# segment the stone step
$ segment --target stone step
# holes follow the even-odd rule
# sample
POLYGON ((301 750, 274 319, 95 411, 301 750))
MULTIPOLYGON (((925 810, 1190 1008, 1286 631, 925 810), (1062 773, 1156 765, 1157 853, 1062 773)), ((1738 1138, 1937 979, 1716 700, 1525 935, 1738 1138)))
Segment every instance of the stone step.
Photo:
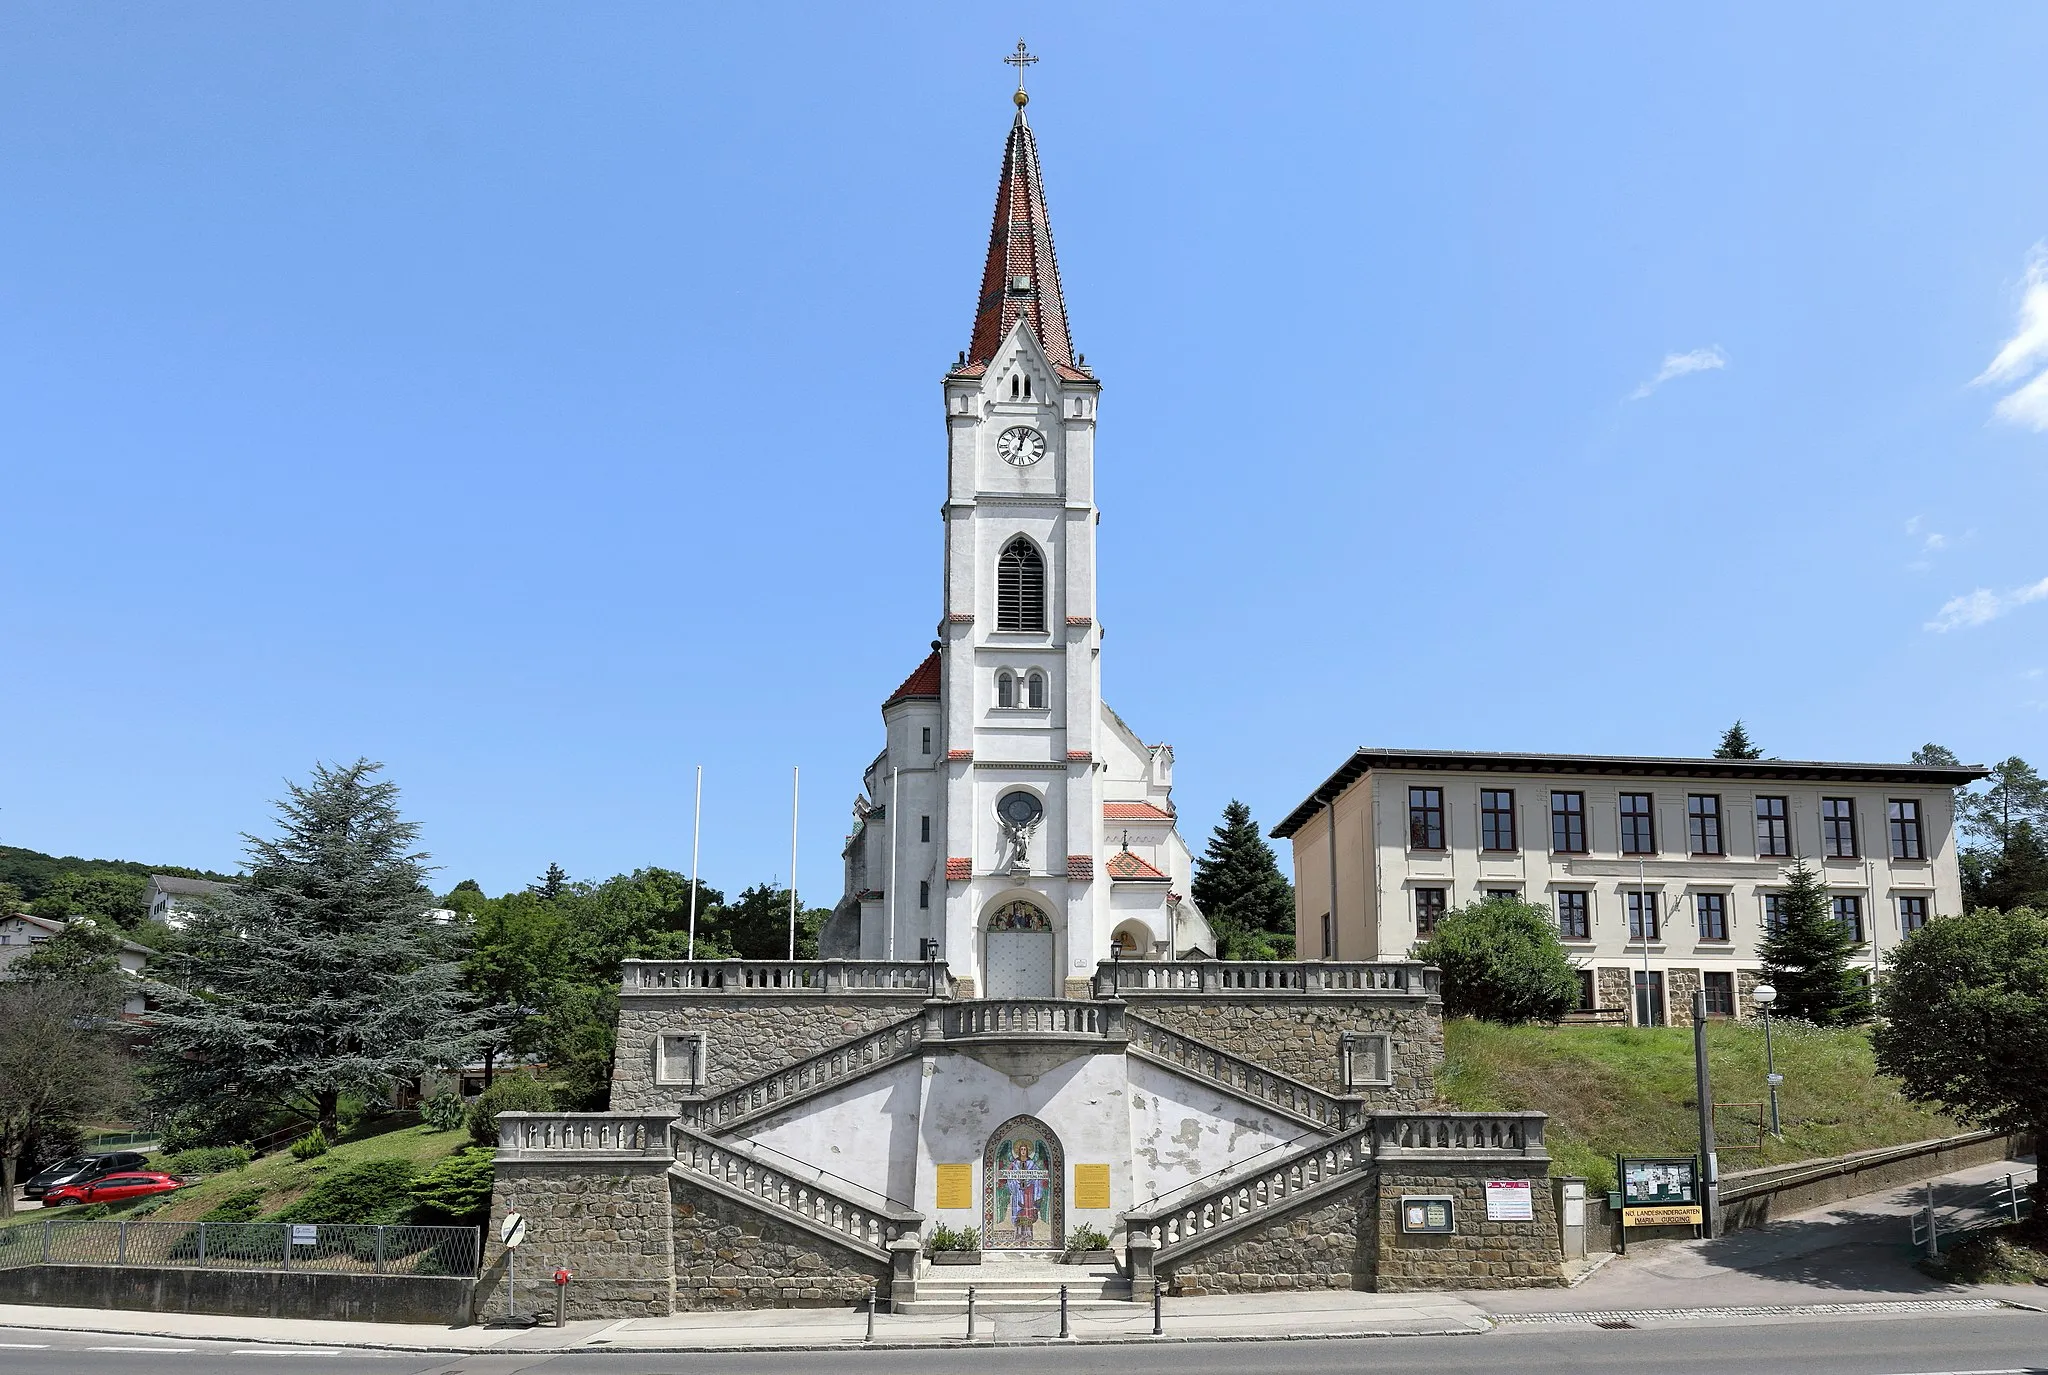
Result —
MULTIPOLYGON (((1056 1313, 1059 1305, 1057 1288, 1045 1293, 1006 1287, 985 1291, 977 1285, 975 1304, 976 1313, 1056 1313)), ((964 1287, 957 1293, 932 1293, 920 1281, 917 1299, 893 1304, 893 1312, 914 1315, 963 1314, 968 1310, 964 1287)), ((1126 1288, 1107 1293, 1095 1292, 1085 1297, 1074 1293, 1070 1287, 1068 1312, 1115 1312, 1129 1309, 1132 1300, 1126 1288)))

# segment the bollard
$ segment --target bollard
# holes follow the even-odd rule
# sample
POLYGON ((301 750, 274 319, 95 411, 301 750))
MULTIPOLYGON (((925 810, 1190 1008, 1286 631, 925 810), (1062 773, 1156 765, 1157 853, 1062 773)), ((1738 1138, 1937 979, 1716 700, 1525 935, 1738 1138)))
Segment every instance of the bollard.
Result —
POLYGON ((1163 1335, 1163 1281, 1155 1278, 1153 1285, 1153 1318, 1152 1335, 1163 1335))
POLYGON ((1068 1285, 1062 1284, 1059 1290, 1060 1316, 1059 1337, 1064 1340, 1070 1336, 1068 1306, 1068 1285))
POLYGON ((875 1288, 871 1288, 866 1300, 866 1330, 864 1341, 872 1342, 874 1338, 874 1333, 876 1306, 877 1301, 875 1288))
POLYGON ((970 1284, 967 1291, 967 1316, 966 1339, 972 1341, 975 1335, 975 1315, 976 1287, 970 1284))
POLYGON ((2005 1177, 2005 1192, 2012 1222, 2017 1226, 2021 1221, 2019 1204, 2020 1198, 2015 1182, 2015 1176, 2009 1172, 2005 1177))
POLYGON ((555 1273, 556 1296, 554 1325, 559 1329, 565 1324, 566 1295, 572 1275, 566 1268, 558 1267, 555 1273))

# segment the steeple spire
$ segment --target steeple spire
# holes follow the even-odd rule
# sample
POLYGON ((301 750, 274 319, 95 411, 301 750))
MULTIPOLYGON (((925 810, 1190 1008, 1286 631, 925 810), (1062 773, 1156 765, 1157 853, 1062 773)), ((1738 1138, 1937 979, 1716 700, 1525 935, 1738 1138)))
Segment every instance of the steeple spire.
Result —
POLYGON ((1019 319, 1024 320, 1061 374, 1077 381, 1088 376, 1075 365, 1047 210, 1037 147, 1023 110, 1029 99, 1023 88, 1024 67, 1036 61, 1020 39, 1016 53, 1003 59, 1018 68, 1019 84, 1014 99, 1017 111, 1006 143, 989 248, 966 359, 968 370, 986 366, 1019 319))

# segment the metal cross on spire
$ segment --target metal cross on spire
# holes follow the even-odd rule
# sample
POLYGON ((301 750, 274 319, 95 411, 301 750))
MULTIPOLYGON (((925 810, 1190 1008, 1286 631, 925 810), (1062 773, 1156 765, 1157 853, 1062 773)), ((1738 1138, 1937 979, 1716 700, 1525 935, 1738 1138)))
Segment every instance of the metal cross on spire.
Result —
POLYGON ((1016 104, 1021 110, 1028 102, 1029 98, 1024 86, 1025 68, 1039 61, 1038 57, 1029 53, 1025 41, 1020 38, 1014 53, 1002 59, 1006 64, 1013 65, 1018 71, 1018 86, 1014 98, 1016 104))

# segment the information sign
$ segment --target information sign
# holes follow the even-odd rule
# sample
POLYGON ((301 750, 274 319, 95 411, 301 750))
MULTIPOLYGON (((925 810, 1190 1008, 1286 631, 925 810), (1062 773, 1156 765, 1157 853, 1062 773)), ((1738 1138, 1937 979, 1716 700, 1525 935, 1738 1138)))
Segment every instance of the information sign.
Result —
POLYGON ((1074 1164, 1073 1206, 1078 1209, 1095 1209, 1106 1210, 1110 1208, 1110 1166, 1106 1164, 1078 1164, 1074 1164))
POLYGON ((292 1224, 290 1231, 290 1243, 293 1247, 318 1245, 318 1226, 311 1224, 292 1224))
POLYGON ((973 1167, 971 1163, 941 1163, 936 1166, 936 1206, 941 1209, 971 1209, 975 1206, 973 1195, 973 1167))
POLYGON ((1486 1180, 1484 1186, 1487 1220, 1533 1220, 1533 1201, 1531 1185, 1528 1180, 1486 1180))
POLYGON ((1455 1232, 1454 1204, 1450 1196, 1403 1196, 1400 1201, 1401 1230, 1405 1233, 1426 1234, 1451 1234, 1455 1232))
POLYGON ((1642 1158, 1620 1158, 1624 1227, 1699 1225, 1703 1220, 1697 1161, 1691 1157, 1642 1158))

